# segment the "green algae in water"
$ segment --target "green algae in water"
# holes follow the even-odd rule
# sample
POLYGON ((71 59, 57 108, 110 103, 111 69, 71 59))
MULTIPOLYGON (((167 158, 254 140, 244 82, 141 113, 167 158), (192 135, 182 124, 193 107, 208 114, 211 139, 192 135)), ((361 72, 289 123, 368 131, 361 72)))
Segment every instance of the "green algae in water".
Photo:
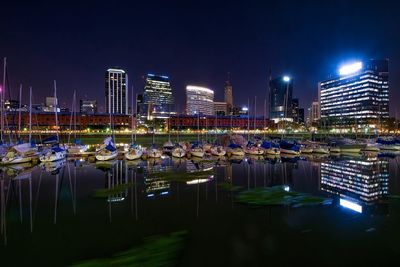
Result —
POLYGON ((148 176, 151 178, 155 178, 180 182, 184 182, 196 179, 204 178, 208 178, 210 176, 214 174, 214 172, 212 171, 196 171, 194 172, 165 172, 153 173, 148 176))
POLYGON ((295 207, 307 206, 312 205, 319 205, 332 204, 332 199, 314 196, 308 194, 284 190, 287 189, 283 186, 275 186, 273 187, 268 187, 258 188, 250 190, 244 191, 238 194, 237 198, 237 202, 249 204, 257 206, 280 205, 285 205, 295 207))
POLYGON ((227 182, 222 182, 217 185, 223 189, 223 190, 228 191, 238 191, 242 189, 244 187, 238 186, 236 186, 231 183, 227 182))
POLYGON ((178 257, 183 248, 185 237, 187 233, 186 231, 181 231, 179 232, 175 232, 167 235, 159 236, 153 236, 145 239, 143 245, 134 247, 121 253, 115 254, 112 258, 100 259, 96 259, 85 261, 72 265, 72 267, 100 267, 113 266, 117 267, 128 266, 134 267, 138 266, 143 267, 151 267, 172 266, 176 265, 178 257))
POLYGON ((121 193, 127 189, 135 185, 134 183, 126 183, 128 184, 123 184, 117 185, 112 188, 107 188, 94 190, 93 197, 98 198, 107 198, 114 195, 121 193))

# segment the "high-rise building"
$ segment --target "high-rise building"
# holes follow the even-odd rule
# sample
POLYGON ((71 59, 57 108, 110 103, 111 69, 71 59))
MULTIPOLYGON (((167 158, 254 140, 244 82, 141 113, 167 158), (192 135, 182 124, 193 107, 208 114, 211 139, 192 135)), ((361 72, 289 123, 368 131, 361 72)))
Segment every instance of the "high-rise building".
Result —
POLYGON ((299 122, 299 99, 297 98, 293 98, 291 104, 291 109, 293 121, 297 123, 299 122))
POLYGON ((174 99, 170 82, 169 77, 167 76, 151 74, 147 74, 145 84, 143 95, 142 103, 140 105, 140 112, 141 116, 151 120, 154 118, 165 119, 172 115, 176 114, 176 109, 174 103, 174 99))
POLYGON ((270 81, 269 85, 270 89, 270 119, 276 122, 283 120, 291 121, 293 120, 292 115, 292 109, 291 105, 292 101, 293 81, 287 76, 282 76, 271 80, 270 81))
POLYGON ((97 113, 97 101, 95 100, 80 100, 80 113, 87 114, 93 114, 97 113))
POLYGON ((225 82, 224 93, 224 99, 227 106, 227 111, 230 115, 232 113, 233 105, 233 95, 231 82, 229 80, 225 82))
POLYGON ((379 128, 389 117, 389 107, 388 60, 367 60, 369 61, 359 62, 344 66, 339 69, 339 75, 331 79, 324 81, 319 84, 319 97, 321 112, 321 118, 326 126, 332 126, 342 128, 363 128, 367 130, 367 128, 379 128))
POLYGON ((321 117, 320 112, 320 105, 318 101, 313 101, 311 106, 310 113, 310 120, 311 122, 315 122, 319 121, 321 117))
POLYGON ((124 70, 117 68, 111 68, 106 71, 105 78, 105 107, 106 113, 119 114, 123 114, 128 115, 128 89, 127 91, 128 85, 128 76, 124 70))
MULTIPOLYGON (((58 106, 58 100, 54 97, 46 97, 45 99, 45 103, 42 109, 45 112, 55 112, 56 106, 58 106)), ((59 108, 60 107, 58 107, 58 111, 60 111, 59 108)))
POLYGON ((228 106, 226 102, 214 102, 213 106, 214 110, 214 115, 216 115, 223 116, 228 115, 228 106))
POLYGON ((299 108, 298 111, 298 123, 303 124, 305 123, 305 112, 304 108, 299 108))
POLYGON ((186 114, 189 115, 199 114, 208 115, 214 115, 214 91, 210 89, 203 87, 188 85, 186 88, 186 114))

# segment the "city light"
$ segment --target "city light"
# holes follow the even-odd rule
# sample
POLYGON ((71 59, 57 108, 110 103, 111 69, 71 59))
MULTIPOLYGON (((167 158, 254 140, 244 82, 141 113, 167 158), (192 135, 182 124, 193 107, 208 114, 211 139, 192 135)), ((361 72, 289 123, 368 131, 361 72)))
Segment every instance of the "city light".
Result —
POLYGON ((340 206, 350 209, 359 213, 362 213, 362 206, 358 204, 344 199, 340 199, 340 206))
POLYGON ((248 111, 248 107, 242 107, 242 111, 248 111))
POLYGON ((284 76, 283 79, 284 82, 289 82, 290 81, 290 77, 288 76, 284 76))
POLYGON ((355 73, 362 69, 362 62, 358 62, 351 64, 342 66, 339 70, 339 74, 342 75, 346 75, 350 74, 355 73))

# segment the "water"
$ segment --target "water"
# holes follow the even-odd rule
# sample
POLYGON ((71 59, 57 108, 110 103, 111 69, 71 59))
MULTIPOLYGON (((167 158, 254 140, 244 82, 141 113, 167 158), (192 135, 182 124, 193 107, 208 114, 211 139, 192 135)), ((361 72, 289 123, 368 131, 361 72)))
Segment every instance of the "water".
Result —
POLYGON ((383 265, 395 261, 400 250, 400 199, 388 197, 400 194, 399 182, 400 158, 378 158, 374 156, 344 157, 308 157, 296 159, 262 159, 250 158, 231 162, 227 160, 196 162, 189 160, 175 160, 169 159, 129 162, 121 160, 104 163, 92 163, 78 159, 59 162, 57 166, 17 166, 3 167, 1 175, 1 231, 0 257, 2 266, 67 266, 88 259, 110 257, 115 254, 133 247, 140 247, 147 236, 161 235, 183 230, 187 232, 184 242, 184 247, 178 256, 177 266, 263 266, 276 264, 283 265, 383 265), (301 207, 273 206, 255 208, 251 205, 235 203, 236 193, 220 184, 230 184, 241 186, 243 190, 266 186, 285 185, 289 190, 333 198, 333 204, 301 207), (190 181, 176 181, 154 173, 185 172, 204 170, 206 174, 190 181), (93 197, 97 189, 116 188, 122 184, 126 186, 121 190, 104 198, 93 197), (214 170, 211 176, 207 169, 214 170))

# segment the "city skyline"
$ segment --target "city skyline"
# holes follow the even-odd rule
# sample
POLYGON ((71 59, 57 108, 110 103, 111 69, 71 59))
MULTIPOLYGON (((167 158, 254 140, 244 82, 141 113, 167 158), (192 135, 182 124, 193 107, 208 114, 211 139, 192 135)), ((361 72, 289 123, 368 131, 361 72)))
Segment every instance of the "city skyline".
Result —
MULTIPOLYGON (((284 3, 220 3, 212 5, 207 2, 191 3, 181 7, 177 2, 163 3, 145 3, 127 4, 110 12, 105 5, 85 3, 79 5, 56 3, 21 4, 8 2, 0 23, 4 37, 0 47, 0 56, 8 58, 9 80, 15 95, 21 82, 25 93, 31 85, 36 99, 51 95, 53 79, 58 81, 60 103, 69 106, 72 98, 71 91, 76 90, 99 102, 99 110, 104 110, 103 97, 99 90, 103 87, 103 71, 109 67, 120 66, 128 73, 135 92, 141 92, 144 84, 142 76, 147 73, 168 74, 176 95, 184 95, 186 84, 195 84, 215 89, 216 99, 224 99, 224 82, 229 71, 235 92, 236 106, 246 105, 248 94, 255 95, 261 100, 265 97, 270 68, 273 76, 288 75, 293 77, 295 92, 303 92, 299 97, 300 105, 305 107, 310 106, 312 100, 317 98, 317 83, 337 73, 337 66, 348 61, 376 58, 389 58, 390 70, 396 73, 400 66, 400 52, 396 45, 400 37, 394 34, 398 19, 390 5, 378 5, 354 1, 350 3, 342 1, 334 5, 322 3, 288 1, 284 3), (122 26, 117 31, 116 40, 104 41, 103 31, 111 28, 110 22, 101 15, 107 11, 110 20, 119 18, 122 26), (158 20, 144 20, 147 9, 159 16, 158 20), (197 21, 190 19, 197 16, 208 16, 208 20, 197 21), (384 19, 380 15, 371 20, 372 14, 386 14, 384 19), (15 10, 20 16, 10 16, 15 10), (94 11, 86 16, 86 9, 94 11), (134 16, 125 16, 133 12, 134 16)), ((389 82, 392 88, 400 86, 400 76, 392 75, 389 82)), ((400 98, 399 90, 392 90, 391 99, 400 98)), ((179 98, 177 104, 183 112, 184 98, 179 98)), ((390 116, 395 116, 396 108, 392 108, 390 116)), ((78 94, 78 99, 84 96, 78 94)))

